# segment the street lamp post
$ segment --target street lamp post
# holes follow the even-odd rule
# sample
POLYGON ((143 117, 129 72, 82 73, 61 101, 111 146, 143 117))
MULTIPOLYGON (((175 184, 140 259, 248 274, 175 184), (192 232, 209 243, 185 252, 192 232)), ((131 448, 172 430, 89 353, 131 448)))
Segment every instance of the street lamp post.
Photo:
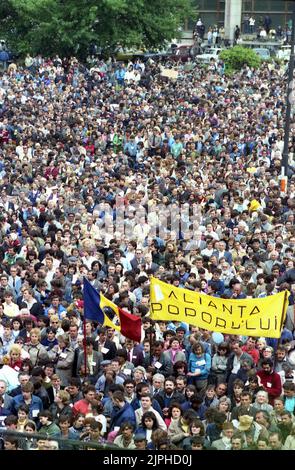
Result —
POLYGON ((288 169, 289 147, 290 126, 291 122, 291 111, 293 99, 293 90, 294 86, 293 81, 294 65, 294 61, 295 31, 295 1, 293 0, 292 24, 291 41, 291 51, 289 63, 288 79, 287 94, 287 102, 285 122, 284 142, 284 146, 282 158, 282 177, 288 176, 288 169))

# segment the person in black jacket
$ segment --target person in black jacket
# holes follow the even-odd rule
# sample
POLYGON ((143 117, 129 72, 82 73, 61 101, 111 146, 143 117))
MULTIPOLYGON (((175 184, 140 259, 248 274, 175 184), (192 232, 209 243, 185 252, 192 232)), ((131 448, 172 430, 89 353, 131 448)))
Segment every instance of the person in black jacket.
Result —
POLYGON ((144 357, 142 349, 138 344, 136 347, 134 341, 130 340, 131 339, 126 339, 125 345, 125 349, 127 353, 127 361, 132 363, 135 367, 143 365, 144 357))
POLYGON ((116 345, 114 342, 107 339, 107 335, 106 328, 100 328, 98 331, 98 341, 96 338, 95 343, 95 349, 100 352, 101 352, 103 356, 103 360, 111 360, 115 358, 116 357, 117 349, 116 345))
POLYGON ((164 417, 168 417, 169 409, 170 405, 173 403, 183 404, 186 400, 185 401, 185 396, 176 390, 175 378, 171 376, 166 378, 164 385, 164 390, 160 391, 159 393, 155 395, 155 400, 157 400, 162 410, 164 417))
POLYGON ((40 316, 44 314, 44 309, 41 303, 36 300, 34 296, 34 292, 32 289, 28 288, 23 290, 23 294, 19 304, 20 309, 23 308, 28 308, 30 312, 30 314, 38 318, 40 316))
POLYGON ((143 364, 147 371, 153 375, 156 372, 163 374, 166 377, 170 376, 173 372, 173 367, 170 359, 165 356, 164 351, 164 344, 160 341, 155 341, 153 348, 153 352, 150 365, 150 353, 146 354, 144 360, 144 364, 143 364))
POLYGON ((55 402, 51 404, 49 409, 52 414, 53 420, 56 424, 58 424, 59 418, 62 416, 66 416, 70 419, 68 420, 70 421, 72 417, 72 408, 70 405, 70 395, 67 391, 63 390, 60 390, 56 395, 54 401, 55 402))

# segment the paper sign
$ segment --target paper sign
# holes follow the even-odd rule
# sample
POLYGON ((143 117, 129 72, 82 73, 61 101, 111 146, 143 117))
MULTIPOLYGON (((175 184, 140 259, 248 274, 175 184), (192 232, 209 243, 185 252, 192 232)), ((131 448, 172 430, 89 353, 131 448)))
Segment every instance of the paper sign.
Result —
POLYGON ((60 356, 62 358, 66 358, 67 356, 67 354, 65 353, 61 353, 60 356))
POLYGON ((267 383, 267 387, 270 388, 272 387, 272 384, 268 382, 267 383))
POLYGON ((129 369, 124 369, 123 372, 125 375, 131 375, 131 370, 129 369))
POLYGON ((196 361, 196 365, 199 366, 205 365, 206 363, 206 361, 204 360, 199 360, 201 361, 196 361))
POLYGON ((169 69, 163 69, 160 76, 165 77, 172 79, 177 79, 178 77, 178 72, 177 70, 169 69))
POLYGON ((39 417, 38 416, 39 414, 39 410, 32 410, 32 414, 33 418, 39 417))
POLYGON ((103 347, 102 346, 101 351, 103 354, 107 354, 109 351, 109 349, 103 347))
POLYGON ((162 366, 162 365, 158 360, 154 365, 157 369, 161 368, 162 366))

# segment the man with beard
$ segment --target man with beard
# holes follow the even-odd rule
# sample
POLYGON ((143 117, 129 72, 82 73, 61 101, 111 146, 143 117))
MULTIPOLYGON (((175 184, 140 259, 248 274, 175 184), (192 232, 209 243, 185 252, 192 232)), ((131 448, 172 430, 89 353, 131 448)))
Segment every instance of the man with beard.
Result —
POLYGON ((291 433, 291 432, 293 425, 292 418, 292 414, 288 411, 283 411, 281 415, 281 421, 278 425, 278 427, 280 431, 282 439, 282 441, 284 444, 286 439, 291 433))
POLYGON ((163 412, 163 416, 168 416, 169 408, 172 402, 179 403, 179 404, 184 403, 185 399, 184 395, 177 391, 175 385, 175 378, 173 377, 168 377, 165 381, 164 388, 165 389, 161 391, 157 394, 156 394, 155 398, 158 402, 163 412))

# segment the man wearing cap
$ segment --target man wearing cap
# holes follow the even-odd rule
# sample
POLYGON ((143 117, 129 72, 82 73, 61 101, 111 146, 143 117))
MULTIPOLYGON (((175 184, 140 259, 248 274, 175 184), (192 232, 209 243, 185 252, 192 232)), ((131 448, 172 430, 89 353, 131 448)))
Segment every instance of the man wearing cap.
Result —
POLYGON ((147 440, 145 435, 141 433, 136 433, 133 438, 135 446, 137 450, 146 450, 147 448, 147 440))
POLYGON ((255 422, 253 417, 245 414, 241 414, 238 419, 233 421, 233 424, 238 430, 242 436, 243 442, 243 448, 248 448, 257 442, 258 438, 260 437, 263 430, 262 426, 255 422))

